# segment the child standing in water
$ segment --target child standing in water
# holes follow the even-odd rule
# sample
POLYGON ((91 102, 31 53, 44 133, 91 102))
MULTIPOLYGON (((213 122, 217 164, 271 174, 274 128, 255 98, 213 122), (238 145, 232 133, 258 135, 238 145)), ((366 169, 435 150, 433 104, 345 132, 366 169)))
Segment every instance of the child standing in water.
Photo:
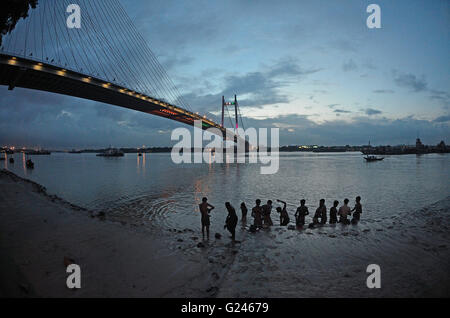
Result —
POLYGON ((332 224, 338 223, 337 222, 337 207, 339 203, 336 199, 333 204, 333 207, 330 208, 330 219, 329 223, 332 224))
POLYGON ((242 215, 241 220, 244 223, 246 223, 246 219, 248 210, 245 204, 245 202, 242 202, 240 206, 242 215))
POLYGON ((339 208, 339 212, 338 213, 340 217, 339 222, 348 225, 350 222, 347 218, 348 215, 351 215, 351 212, 349 207, 348 206, 349 199, 348 201, 347 197, 344 201, 344 205, 339 208))
POLYGON ((296 225, 299 227, 304 225, 305 223, 305 216, 310 214, 309 213, 308 209, 305 205, 305 201, 306 202, 303 198, 300 202, 301 203, 300 207, 297 208, 295 215, 296 221, 296 225))
POLYGON ((359 196, 357 196, 355 202, 356 200, 355 207, 350 211, 355 213, 353 213, 353 215, 352 224, 356 224, 360 221, 360 217, 362 213, 362 206, 360 202, 361 201, 361 197, 359 196))

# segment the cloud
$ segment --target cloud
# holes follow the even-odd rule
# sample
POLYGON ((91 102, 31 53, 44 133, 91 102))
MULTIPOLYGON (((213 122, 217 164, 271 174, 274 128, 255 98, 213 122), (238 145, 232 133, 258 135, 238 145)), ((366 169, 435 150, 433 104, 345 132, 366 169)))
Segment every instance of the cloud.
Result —
POLYGON ((346 53, 350 52, 352 53, 357 52, 357 50, 356 45, 348 40, 343 39, 339 39, 339 40, 332 41, 330 44, 331 47, 346 53))
POLYGON ((446 92, 437 90, 430 90, 430 91, 432 95, 429 96, 430 99, 433 100, 437 101, 442 104, 443 109, 448 110, 450 105, 450 94, 446 92))
POLYGON ((353 71, 358 69, 358 67, 354 61, 352 60, 354 59, 351 59, 343 63, 342 67, 343 71, 347 72, 349 71, 353 71))
POLYGON ((221 81, 223 82, 223 89, 217 93, 200 95, 196 92, 187 93, 183 96, 191 105, 195 105, 196 111, 203 112, 216 112, 219 108, 218 104, 223 96, 231 97, 235 95, 246 96, 240 99, 240 107, 259 107, 281 103, 288 103, 291 99, 288 95, 282 92, 281 89, 299 81, 309 75, 321 71, 321 68, 304 68, 294 59, 287 58, 281 60, 270 66, 262 66, 260 70, 236 75, 224 75, 221 81))
POLYGON ((424 76, 423 75, 420 79, 416 75, 409 73, 399 73, 396 71, 394 71, 394 80, 395 82, 398 86, 407 88, 414 92, 419 92, 427 90, 427 82, 424 76))
POLYGON ((395 119, 362 116, 360 117, 354 117, 351 121, 333 120, 317 123, 311 120, 309 115, 285 115, 262 120, 252 119, 248 119, 248 126, 257 128, 260 127, 280 127, 280 145, 296 144, 344 145, 347 144, 357 145, 366 144, 369 139, 375 144, 389 144, 393 145, 402 144, 408 144, 413 142, 418 130, 420 130, 422 139, 426 144, 437 144, 442 138, 442 136, 450 136, 450 126, 449 122, 439 123, 432 121, 415 119, 412 117, 407 117, 395 119))
POLYGON ((328 107, 332 109, 335 107, 341 105, 339 104, 329 104, 328 107))
POLYGON ((368 108, 364 110, 365 114, 369 116, 381 114, 383 112, 381 111, 376 109, 370 108, 368 108))
POLYGON ((446 92, 437 90, 431 90, 429 91, 433 94, 429 96, 431 99, 447 101, 450 99, 450 94, 446 92))
POLYGON ((175 70, 180 66, 184 66, 192 64, 195 60, 193 57, 189 56, 175 56, 171 55, 173 56, 160 56, 159 60, 163 66, 165 70, 169 72, 173 70, 175 70))
POLYGON ((374 90, 373 93, 380 94, 391 94, 395 92, 395 91, 388 89, 377 89, 379 90, 374 90))
POLYGON ((351 111, 340 109, 334 109, 334 111, 332 112, 337 113, 342 113, 340 114, 345 113, 351 113, 351 111))
POLYGON ((443 115, 445 116, 440 116, 433 120, 433 122, 439 123, 443 123, 448 122, 450 121, 450 115, 443 115))
MULTIPOLYGON (((155 116, 114 106, 51 94, 19 89, 7 93, 7 88, 2 87, 0 93, 0 144, 32 145, 40 145, 51 148, 61 148, 65 149, 114 146, 171 146, 170 133, 173 128, 188 126, 155 116), (40 104, 39 98, 30 99, 33 94, 51 103, 40 104)), ((449 115, 441 116, 432 121, 418 120, 410 117, 393 120, 384 118, 363 116, 356 118, 349 118, 344 121, 326 121, 319 124, 312 120, 311 116, 303 114, 291 114, 262 119, 244 118, 245 127, 266 128, 280 128, 280 144, 317 144, 330 145, 365 144, 369 139, 379 144, 393 144, 406 143, 414 139, 419 129, 425 143, 436 144, 445 136, 450 136, 449 115)), ((212 101, 206 95, 204 103, 212 101)), ((218 110, 217 104, 212 107, 218 110)), ((336 111, 336 115, 342 114, 336 111)))

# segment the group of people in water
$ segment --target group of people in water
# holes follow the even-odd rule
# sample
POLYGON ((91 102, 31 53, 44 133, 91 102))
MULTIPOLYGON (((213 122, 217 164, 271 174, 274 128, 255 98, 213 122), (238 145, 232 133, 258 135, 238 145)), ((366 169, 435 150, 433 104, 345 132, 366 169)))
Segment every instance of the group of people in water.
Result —
MULTIPOLYGON (((345 225, 358 223, 362 213, 361 197, 357 196, 355 200, 355 205, 352 210, 348 205, 349 200, 344 198, 344 204, 338 208, 339 201, 335 200, 329 211, 329 220, 325 203, 325 199, 321 199, 310 224, 307 226, 313 229, 316 225, 329 223, 332 224, 341 223, 345 225), (353 219, 349 219, 353 212, 353 219)), ((273 206, 271 200, 268 200, 267 203, 261 206, 261 199, 256 199, 256 205, 252 208, 251 215, 254 221, 250 228, 250 232, 255 232, 261 228, 268 228, 273 225, 271 214, 273 206)), ((209 240, 210 213, 215 207, 208 203, 208 199, 204 197, 199 205, 201 216, 202 231, 203 239, 205 236, 205 229, 209 240)), ((235 208, 227 201, 225 204, 228 213, 224 227, 231 233, 231 237, 234 242, 235 239, 235 231, 238 221, 238 219, 235 208)), ((305 217, 309 214, 309 210, 304 199, 302 199, 299 206, 296 211, 295 216, 296 226, 301 229, 305 224, 305 217)), ((281 200, 276 200, 283 206, 275 209, 279 215, 280 221, 280 226, 287 226, 290 222, 290 218, 286 208, 287 203, 281 200)), ((240 206, 242 217, 242 222, 246 224, 248 209, 244 201, 240 206)))

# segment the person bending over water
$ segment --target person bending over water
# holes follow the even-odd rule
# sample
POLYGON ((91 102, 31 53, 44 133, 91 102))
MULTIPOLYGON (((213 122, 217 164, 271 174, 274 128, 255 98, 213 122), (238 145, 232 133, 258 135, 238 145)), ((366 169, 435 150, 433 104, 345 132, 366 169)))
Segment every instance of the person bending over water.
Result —
POLYGON ((268 227, 272 226, 273 224, 270 214, 271 214, 272 206, 272 201, 270 200, 268 200, 266 205, 264 205, 262 206, 263 216, 264 225, 268 227))
POLYGON ((204 197, 201 204, 199 204, 199 207, 201 215, 202 232, 203 240, 205 237, 205 229, 206 227, 207 237, 208 241, 209 239, 209 235, 210 217, 210 213, 215 207, 208 203, 206 197, 204 197))
POLYGON ((256 202, 256 206, 252 208, 252 216, 254 219, 254 226, 258 228, 262 227, 262 207, 260 206, 261 202, 261 200, 257 199, 256 202))
POLYGON ((305 202, 306 202, 303 198, 300 202, 301 206, 297 208, 295 215, 296 221, 296 225, 299 227, 304 225, 305 223, 305 216, 309 215, 308 207, 305 206, 305 202))
POLYGON ((355 213, 353 213, 353 218, 351 222, 352 224, 356 224, 360 221, 360 217, 362 213, 362 206, 360 202, 361 201, 361 197, 359 196, 357 196, 355 202, 356 200, 355 207, 350 211, 355 213))
POLYGON ((238 216, 237 218, 236 212, 233 206, 228 202, 226 202, 225 205, 227 209, 228 213, 228 216, 227 216, 224 228, 227 228, 229 232, 230 232, 232 236, 231 237, 232 241, 235 241, 235 230, 238 220, 238 216))
POLYGON ((336 199, 333 204, 333 207, 330 208, 330 219, 329 223, 332 224, 338 223, 337 222, 337 207, 339 203, 336 199))
POLYGON ((280 226, 286 226, 289 224, 290 220, 289 216, 286 209, 286 202, 285 202, 281 200, 277 200, 277 202, 279 202, 283 204, 283 208, 279 207, 276 208, 277 211, 280 215, 280 226))
POLYGON ((242 202, 240 206, 242 214, 242 218, 241 219, 244 224, 246 221, 247 214, 248 210, 245 204, 245 202, 242 202))
POLYGON ((318 224, 320 218, 320 224, 326 224, 327 220, 327 212, 324 199, 321 199, 319 203, 319 207, 317 208, 314 216, 313 221, 314 224, 318 224))
POLYGON ((338 214, 340 217, 339 222, 345 224, 349 224, 350 222, 347 218, 351 213, 350 209, 348 206, 349 199, 348 201, 347 197, 344 201, 344 205, 339 208, 339 210, 338 214))

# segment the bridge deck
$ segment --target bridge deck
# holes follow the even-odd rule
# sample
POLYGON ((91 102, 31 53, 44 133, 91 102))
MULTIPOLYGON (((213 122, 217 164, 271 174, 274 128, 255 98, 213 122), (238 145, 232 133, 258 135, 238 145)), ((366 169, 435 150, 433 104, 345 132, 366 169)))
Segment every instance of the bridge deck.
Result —
POLYGON ((77 97, 123 107, 170 119, 193 126, 195 120, 202 120, 202 129, 215 128, 220 130, 224 137, 227 130, 220 125, 208 119, 184 109, 154 98, 135 92, 131 91, 126 88, 83 74, 70 70, 62 69, 52 65, 12 56, 4 54, 0 54, 0 85, 7 85, 11 89, 18 87, 45 91, 77 97))

